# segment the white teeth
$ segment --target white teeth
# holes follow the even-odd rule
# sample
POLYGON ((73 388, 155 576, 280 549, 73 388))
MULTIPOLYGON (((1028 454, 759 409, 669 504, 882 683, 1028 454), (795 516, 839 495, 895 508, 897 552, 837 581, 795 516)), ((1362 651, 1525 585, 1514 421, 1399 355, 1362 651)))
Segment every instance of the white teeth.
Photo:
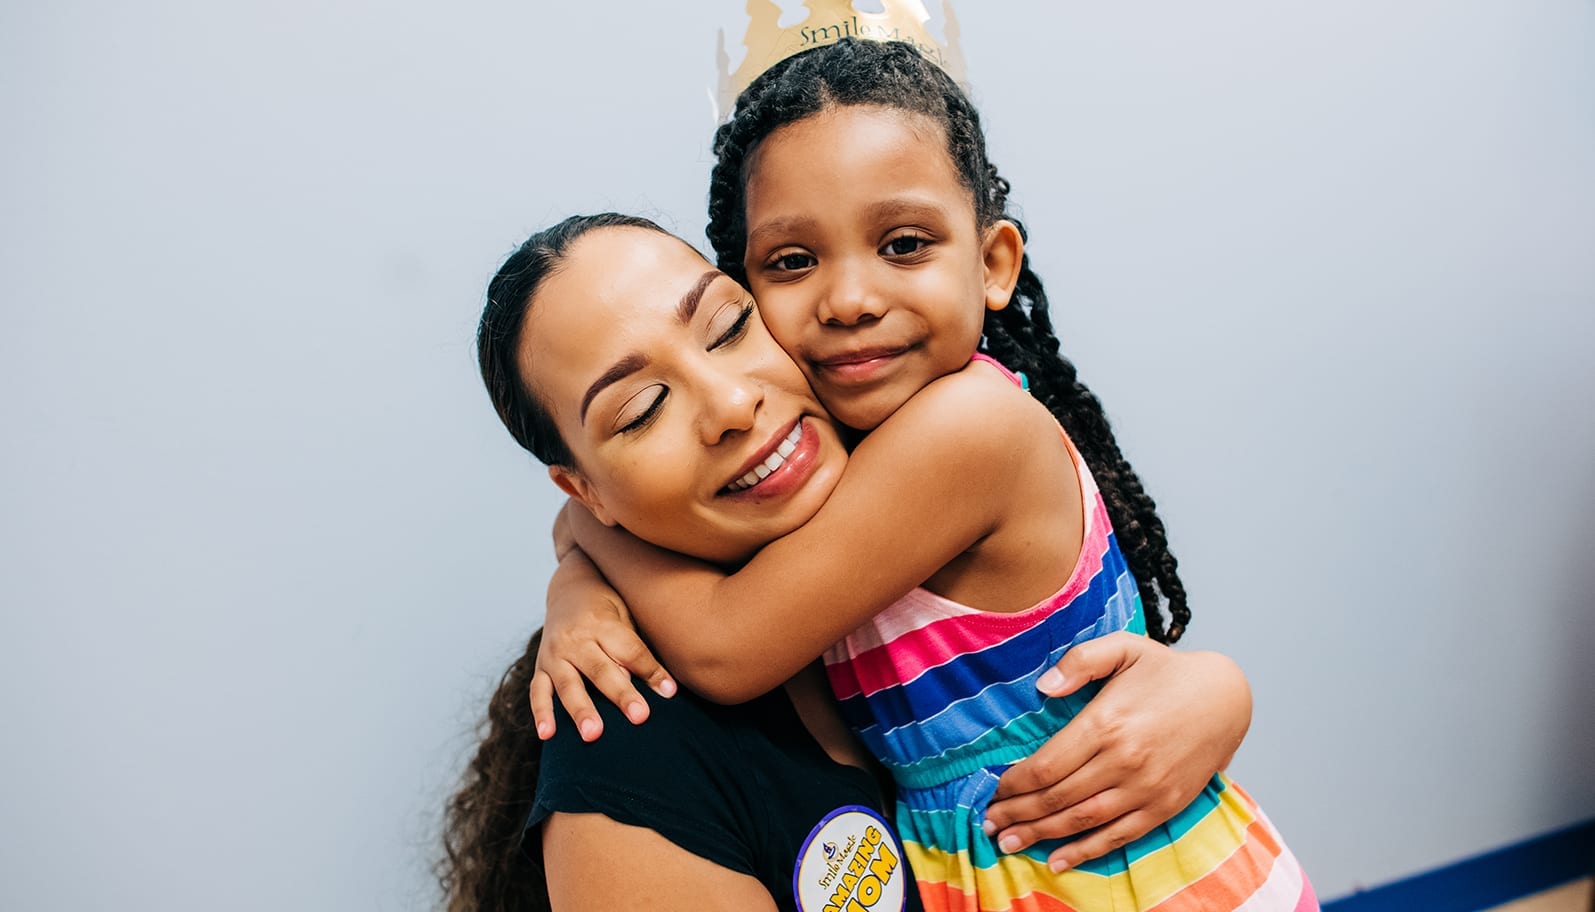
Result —
POLYGON ((728 486, 728 490, 734 493, 750 488, 782 466, 786 460, 794 453, 802 435, 802 424, 800 421, 764 462, 756 465, 754 469, 728 486))

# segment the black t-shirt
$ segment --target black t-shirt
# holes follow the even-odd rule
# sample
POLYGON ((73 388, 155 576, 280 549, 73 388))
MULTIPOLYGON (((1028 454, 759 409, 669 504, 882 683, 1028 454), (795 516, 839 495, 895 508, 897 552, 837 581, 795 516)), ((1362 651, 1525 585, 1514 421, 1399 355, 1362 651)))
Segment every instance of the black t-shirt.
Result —
POLYGON ((923 909, 895 833, 886 825, 879 786, 870 772, 833 761, 808 731, 782 688, 739 706, 719 706, 685 692, 664 700, 638 684, 650 708, 649 721, 634 727, 604 696, 593 694, 604 725, 602 737, 591 743, 582 742, 570 717, 561 713, 555 736, 545 744, 534 805, 527 827, 538 826, 551 812, 599 813, 619 823, 652 829, 684 849, 728 869, 754 876, 768 889, 780 909, 819 912, 828 906, 847 908, 849 898, 871 912, 923 909))

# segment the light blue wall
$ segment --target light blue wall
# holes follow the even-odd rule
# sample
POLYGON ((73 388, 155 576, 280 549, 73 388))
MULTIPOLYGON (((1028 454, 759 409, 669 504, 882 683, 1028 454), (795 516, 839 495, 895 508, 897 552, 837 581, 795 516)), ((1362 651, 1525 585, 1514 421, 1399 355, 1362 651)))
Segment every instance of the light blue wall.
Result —
MULTIPOLYGON (((5 5, 0 14, 0 377, 0 731, 0 906, 9 909, 421 909, 438 818, 488 689, 540 616, 554 490, 497 426, 474 374, 470 337, 487 276, 525 234, 569 212, 613 207, 657 215, 701 240, 715 27, 738 25, 740 3, 182 3, 5 5)), ((1267 806, 1329 897, 1595 815, 1595 571, 1595 357, 1595 8, 1576 0, 1452 0, 1097 4, 982 0, 961 9, 967 54, 998 162, 1012 180, 1070 352, 1108 404, 1127 449, 1160 501, 1197 610, 1190 643, 1229 651, 1253 677, 1258 716, 1235 772, 1267 806)))

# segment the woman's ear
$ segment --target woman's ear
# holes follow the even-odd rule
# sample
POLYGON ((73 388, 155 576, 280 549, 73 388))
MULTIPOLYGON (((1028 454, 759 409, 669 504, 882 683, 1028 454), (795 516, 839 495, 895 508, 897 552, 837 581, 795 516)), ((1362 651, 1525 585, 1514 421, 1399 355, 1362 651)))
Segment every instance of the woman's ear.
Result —
POLYGON ((615 526, 616 522, 607 512, 591 483, 577 471, 561 466, 549 466, 548 470, 551 480, 570 497, 588 509, 598 521, 607 526, 615 526))
POLYGON ((1016 224, 1003 218, 987 229, 982 248, 984 272, 986 308, 993 311, 999 311, 1006 307, 1010 302, 1021 271, 1024 255, 1024 240, 1016 224))

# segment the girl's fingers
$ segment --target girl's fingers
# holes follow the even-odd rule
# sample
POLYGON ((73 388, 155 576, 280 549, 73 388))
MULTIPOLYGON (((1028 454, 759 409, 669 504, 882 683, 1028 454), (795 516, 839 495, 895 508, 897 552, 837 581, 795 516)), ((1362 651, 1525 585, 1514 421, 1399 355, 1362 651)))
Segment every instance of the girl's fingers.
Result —
POLYGON ((529 686, 529 700, 536 732, 540 740, 547 740, 555 734, 556 724, 552 700, 554 691, 552 679, 547 673, 540 669, 535 671, 529 686))
POLYGON ((588 694, 584 678, 577 670, 566 665, 550 672, 556 692, 563 706, 576 725, 582 739, 589 742, 597 739, 602 734, 603 724, 588 694))
POLYGON ((600 653, 589 664, 579 670, 591 681, 601 694, 622 711, 632 724, 639 724, 647 719, 649 712, 646 702, 633 684, 632 675, 607 654, 600 653))
POLYGON ((665 698, 671 697, 677 692, 676 684, 645 643, 630 629, 616 646, 607 649, 611 657, 619 664, 629 670, 631 674, 643 679, 654 692, 665 698))

